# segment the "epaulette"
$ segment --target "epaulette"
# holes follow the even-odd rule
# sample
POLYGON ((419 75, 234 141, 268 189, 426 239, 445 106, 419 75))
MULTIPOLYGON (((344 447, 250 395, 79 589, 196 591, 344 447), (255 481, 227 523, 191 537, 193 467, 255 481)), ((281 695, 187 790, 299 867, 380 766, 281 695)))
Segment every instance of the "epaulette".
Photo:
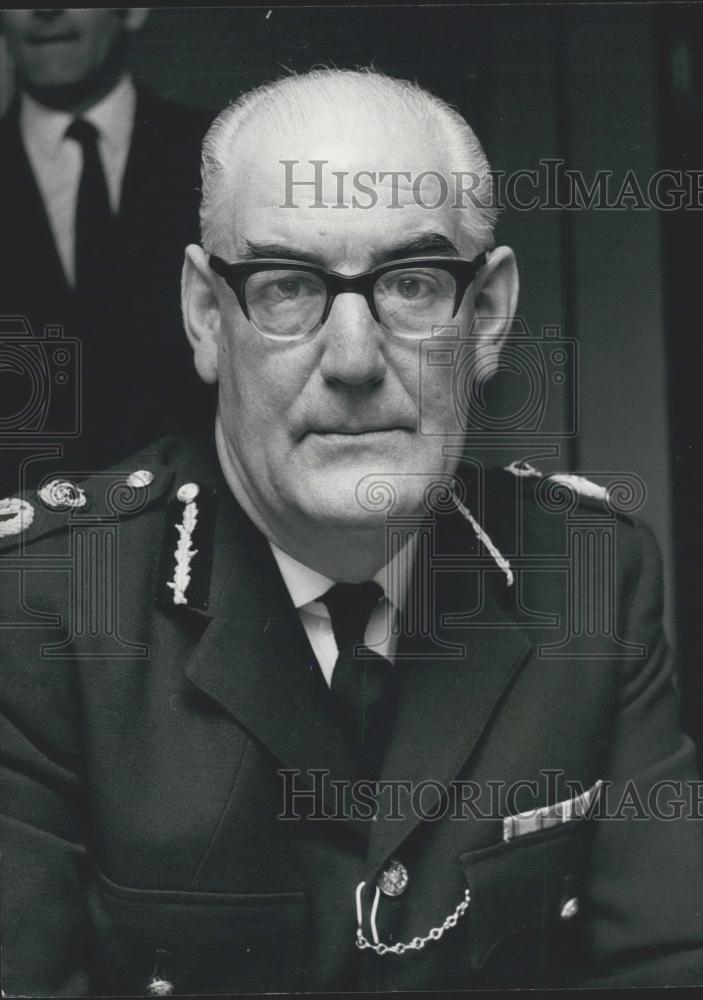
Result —
POLYGON ((23 550, 74 525, 123 521, 134 517, 165 498, 174 478, 174 470, 167 465, 152 463, 149 468, 116 467, 76 481, 60 476, 47 478, 34 489, 24 491, 16 496, 0 499, 0 554, 23 550))
POLYGON ((544 474, 526 461, 513 461, 502 470, 511 480, 520 479, 535 485, 535 496, 540 505, 548 512, 573 513, 579 511, 597 513, 633 524, 633 516, 645 503, 647 492, 646 487, 641 478, 632 473, 596 473, 603 482, 598 482, 579 474, 557 472, 544 474))
POLYGON ((505 471, 517 477, 547 480, 551 483, 567 487, 579 498, 588 498, 608 507, 611 498, 607 487, 592 481, 581 475, 569 473, 551 473, 545 474, 533 467, 530 463, 522 461, 514 461, 504 467, 505 471))
POLYGON ((514 576, 509 554, 517 551, 517 535, 521 530, 519 510, 524 503, 529 505, 522 510, 542 511, 547 515, 593 516, 602 515, 610 519, 618 518, 632 523, 630 515, 647 493, 636 476, 626 483, 624 477, 609 476, 608 487, 580 475, 563 473, 544 474, 526 461, 513 461, 509 465, 488 469, 479 477, 482 485, 475 481, 465 490, 463 498, 454 493, 455 508, 470 525, 475 536, 503 573, 508 587, 513 586, 514 576))
POLYGON ((208 613, 219 492, 225 489, 213 445, 200 440, 170 436, 107 470, 82 477, 47 476, 35 488, 0 501, 0 571, 78 568, 70 577, 80 599, 96 601, 95 581, 93 560, 102 561, 108 575, 111 571, 111 554, 118 550, 123 579, 128 581, 133 573, 154 583, 153 598, 162 610, 175 609, 208 613), (92 568, 86 574, 82 570, 89 563, 92 568))

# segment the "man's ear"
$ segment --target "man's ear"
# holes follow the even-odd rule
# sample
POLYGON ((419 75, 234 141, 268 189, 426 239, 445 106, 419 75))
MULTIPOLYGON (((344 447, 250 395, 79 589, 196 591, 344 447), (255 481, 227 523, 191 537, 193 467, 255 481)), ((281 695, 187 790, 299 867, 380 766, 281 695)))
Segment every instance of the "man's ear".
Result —
POLYGON ((497 369, 500 351, 505 339, 509 333, 517 305, 519 289, 519 278, 515 255, 510 247, 502 246, 491 251, 485 264, 475 279, 474 296, 476 323, 474 332, 478 339, 477 350, 481 357, 482 374, 485 378, 494 375, 497 369))
POLYGON ((151 8, 126 8, 124 14, 124 27, 129 31, 138 31, 142 29, 151 11, 151 8))
POLYGON ((218 299, 213 288, 213 276, 208 266, 205 254, 201 247, 191 244, 186 249, 181 281, 181 301, 184 327, 194 353, 195 366, 202 380, 210 385, 216 383, 218 375, 218 346, 221 324, 221 317, 218 299))

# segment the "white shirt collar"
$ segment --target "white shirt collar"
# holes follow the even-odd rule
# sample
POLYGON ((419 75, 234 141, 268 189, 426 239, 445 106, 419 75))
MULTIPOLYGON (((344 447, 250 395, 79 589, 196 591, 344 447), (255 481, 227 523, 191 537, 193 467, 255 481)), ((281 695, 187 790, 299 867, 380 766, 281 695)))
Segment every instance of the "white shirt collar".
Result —
POLYGON ((57 156, 69 125, 75 117, 80 117, 92 123, 98 129, 100 140, 108 151, 128 148, 134 123, 136 104, 136 90, 131 77, 125 75, 109 94, 96 104, 78 116, 46 107, 36 101, 26 93, 22 94, 20 108, 20 125, 23 137, 30 138, 33 146, 47 159, 57 156))
MULTIPOLYGON (((269 541, 270 546, 284 581, 297 610, 314 602, 319 602, 320 597, 333 586, 335 582, 300 562, 269 541)), ((385 595, 396 611, 402 611, 409 582, 409 570, 413 562, 406 556, 414 556, 415 535, 393 557, 390 561, 380 568, 373 578, 383 588, 385 595), (413 545, 413 552, 405 552, 409 545, 413 545)))

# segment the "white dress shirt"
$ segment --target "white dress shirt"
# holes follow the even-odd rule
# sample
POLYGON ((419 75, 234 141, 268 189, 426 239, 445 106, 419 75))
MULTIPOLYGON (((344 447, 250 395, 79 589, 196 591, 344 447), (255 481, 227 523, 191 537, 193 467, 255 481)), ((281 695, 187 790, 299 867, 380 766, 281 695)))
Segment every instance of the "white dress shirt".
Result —
MULTIPOLYGON (((336 582, 299 562, 270 542, 270 546, 290 595, 299 615, 326 682, 330 686, 338 651, 327 606, 319 600, 336 582)), ((392 662, 396 652, 400 619, 403 610, 414 557, 415 538, 411 538, 372 578, 384 589, 384 595, 371 614, 364 638, 365 645, 392 662)))
POLYGON ((75 284, 75 219, 78 191, 83 163, 82 151, 79 143, 64 134, 76 116, 86 120, 98 129, 98 149, 105 175, 112 211, 116 213, 119 208, 122 185, 133 131, 136 105, 136 91, 131 79, 125 76, 116 87, 98 103, 77 116, 45 107, 26 94, 22 95, 19 116, 21 137, 35 178, 45 206, 57 249, 66 277, 70 284, 75 284))

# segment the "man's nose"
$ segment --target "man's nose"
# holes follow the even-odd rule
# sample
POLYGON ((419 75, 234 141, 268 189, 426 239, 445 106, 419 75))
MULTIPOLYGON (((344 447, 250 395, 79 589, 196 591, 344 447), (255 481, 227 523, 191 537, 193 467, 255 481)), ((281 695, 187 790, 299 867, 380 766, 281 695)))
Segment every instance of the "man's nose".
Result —
POLYGON ((386 360, 383 348, 385 335, 374 319, 363 296, 356 293, 340 293, 335 300, 325 324, 318 335, 323 339, 324 349, 320 367, 322 375, 328 383, 357 388, 373 386, 383 380, 386 369, 386 360))

